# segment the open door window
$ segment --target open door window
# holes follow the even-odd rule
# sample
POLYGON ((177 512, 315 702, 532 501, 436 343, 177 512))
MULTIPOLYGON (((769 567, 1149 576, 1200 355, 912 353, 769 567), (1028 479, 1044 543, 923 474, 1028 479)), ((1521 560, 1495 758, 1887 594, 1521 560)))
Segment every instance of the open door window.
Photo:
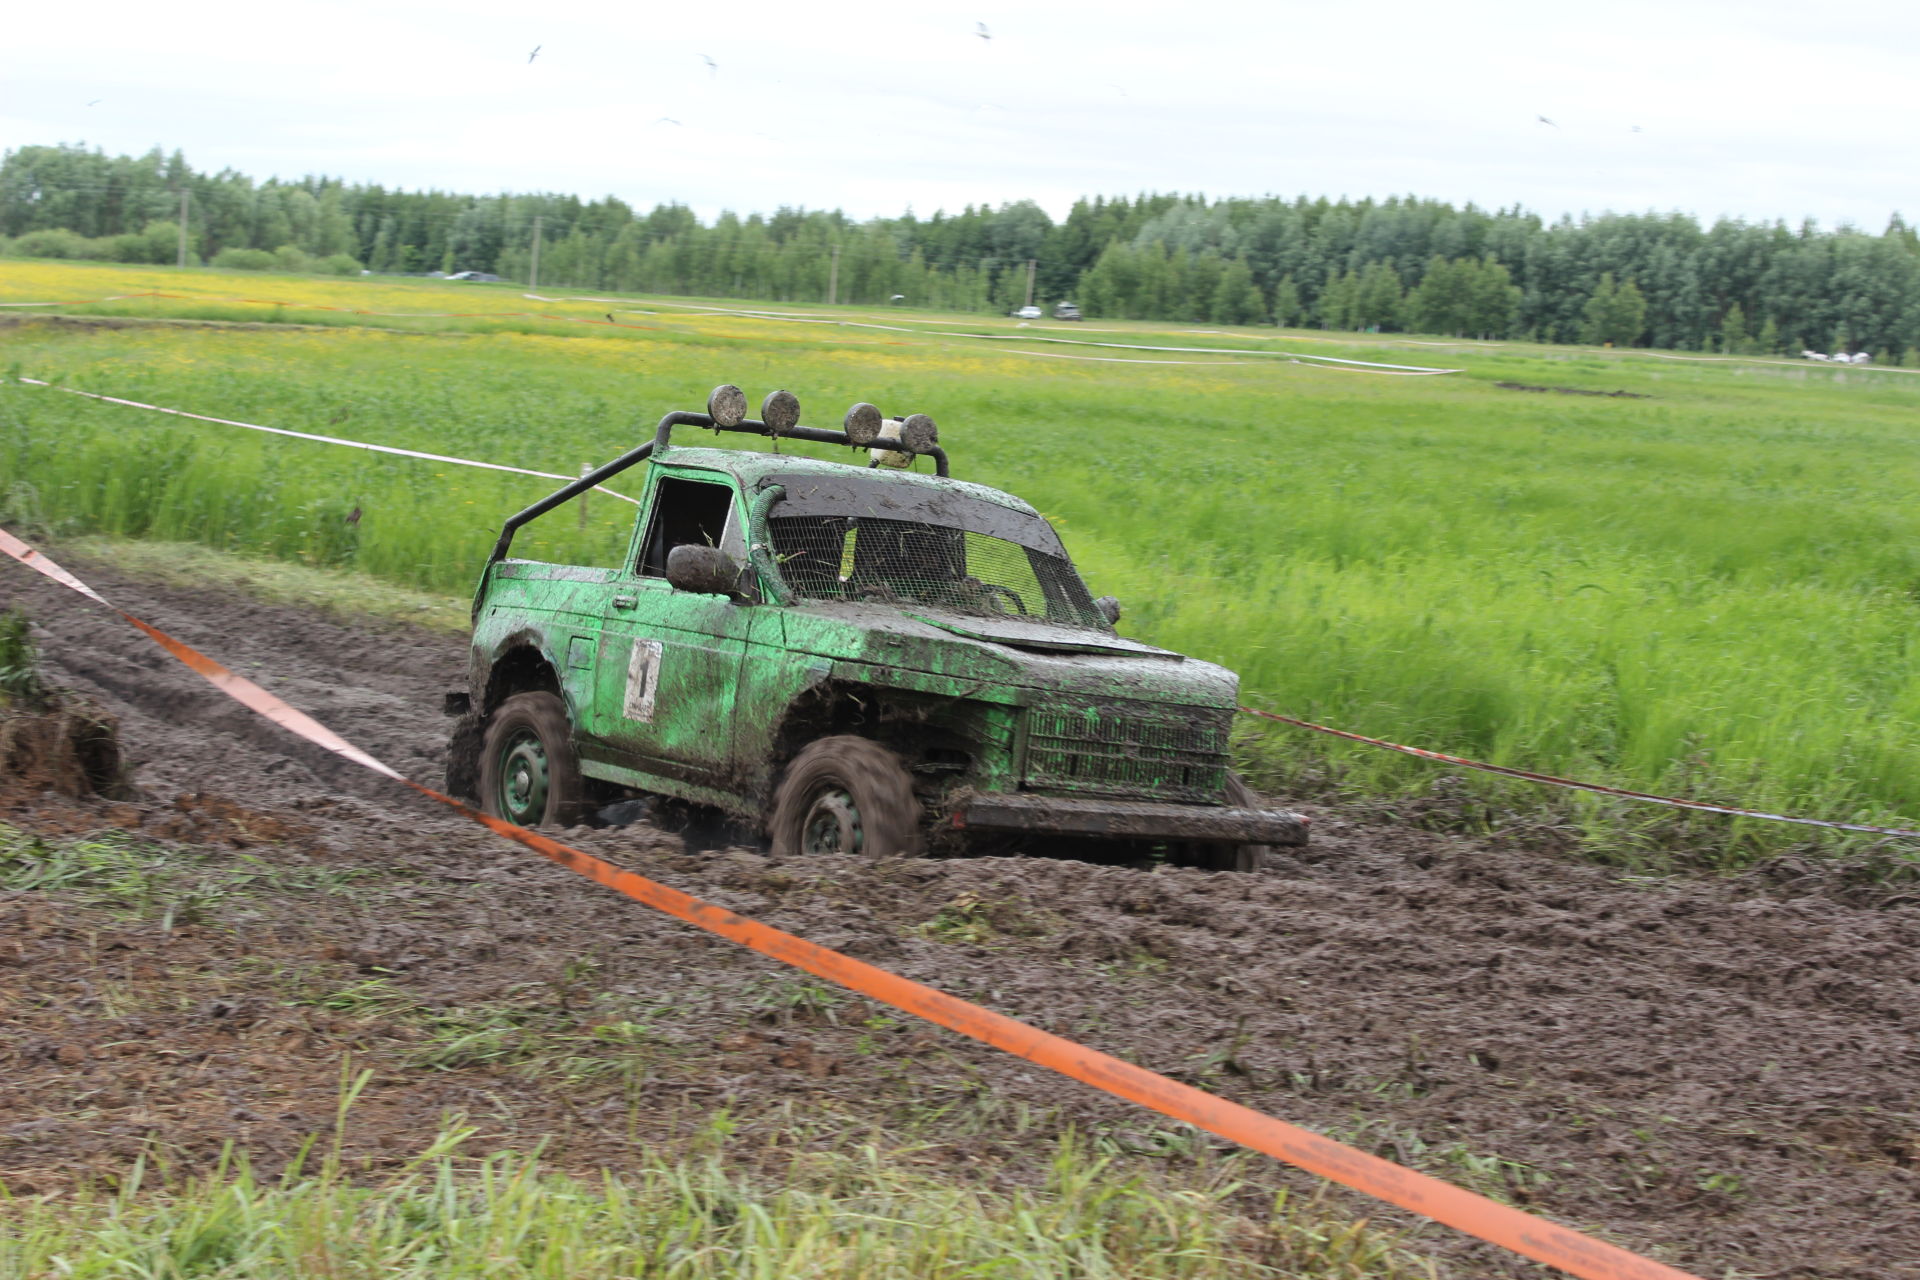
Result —
POLYGON ((634 570, 643 577, 665 578, 669 553, 676 547, 687 544, 718 547, 738 562, 745 560, 745 543, 739 506, 733 486, 723 483, 668 477, 661 479, 655 490, 651 515, 634 570))

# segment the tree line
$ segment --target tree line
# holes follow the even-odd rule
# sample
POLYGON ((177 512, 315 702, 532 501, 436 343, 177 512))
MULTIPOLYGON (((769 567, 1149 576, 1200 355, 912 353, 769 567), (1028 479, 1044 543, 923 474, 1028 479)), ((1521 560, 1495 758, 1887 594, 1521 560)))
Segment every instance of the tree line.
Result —
POLYGON ((21 147, 0 157, 0 253, 140 262, 174 262, 184 192, 190 256, 217 266, 411 274, 473 270, 529 280, 537 235, 542 285, 763 300, 902 305, 985 312, 1008 311, 1027 300, 1075 300, 1087 315, 1224 324, 1256 324, 1740 352, 1870 351, 1878 358, 1920 360, 1920 240, 1897 214, 1882 232, 1724 219, 1705 227, 1686 213, 1606 214, 1549 221, 1518 207, 1491 211, 1409 196, 1364 200, 1150 194, 1082 199, 1058 222, 1030 200, 860 221, 834 211, 781 208, 770 214, 724 212, 708 223, 671 201, 645 211, 612 197, 407 191, 325 177, 259 181, 231 170, 196 172, 178 152, 123 157, 66 145, 21 147))

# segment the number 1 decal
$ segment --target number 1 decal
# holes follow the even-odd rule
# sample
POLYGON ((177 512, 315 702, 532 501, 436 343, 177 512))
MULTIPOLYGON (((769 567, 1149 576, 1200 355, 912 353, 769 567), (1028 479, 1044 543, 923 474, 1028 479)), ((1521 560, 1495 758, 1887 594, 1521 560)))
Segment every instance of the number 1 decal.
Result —
POLYGON ((633 644, 628 665, 623 711, 627 719, 650 723, 654 714, 662 651, 661 642, 636 639, 633 644))

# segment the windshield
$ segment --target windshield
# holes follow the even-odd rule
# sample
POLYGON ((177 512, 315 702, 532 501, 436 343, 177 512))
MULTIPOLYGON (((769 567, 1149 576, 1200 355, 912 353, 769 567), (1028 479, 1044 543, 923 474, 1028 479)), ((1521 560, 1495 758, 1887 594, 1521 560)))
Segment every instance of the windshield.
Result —
POLYGON ((855 473, 846 477, 774 477, 788 492, 773 508, 768 524, 780 572, 795 592, 807 598, 859 600, 932 607, 977 616, 1025 617, 1073 627, 1107 629, 1053 530, 1043 519, 969 494, 875 481, 855 473))

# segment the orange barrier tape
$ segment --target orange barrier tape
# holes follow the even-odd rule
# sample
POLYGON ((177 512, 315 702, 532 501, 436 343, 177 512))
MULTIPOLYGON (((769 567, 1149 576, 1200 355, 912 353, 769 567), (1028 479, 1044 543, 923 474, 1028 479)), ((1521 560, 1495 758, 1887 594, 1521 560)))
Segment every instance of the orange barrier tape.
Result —
POLYGON ((115 611, 229 696, 318 746, 382 774, 605 887, 762 954, 1178 1121, 1184 1122, 1586 1280, 1700 1280, 1691 1275, 1184 1084, 745 917, 479 811, 398 774, 275 696, 194 649, 111 605, 84 583, 2 528, 0 552, 115 611))

